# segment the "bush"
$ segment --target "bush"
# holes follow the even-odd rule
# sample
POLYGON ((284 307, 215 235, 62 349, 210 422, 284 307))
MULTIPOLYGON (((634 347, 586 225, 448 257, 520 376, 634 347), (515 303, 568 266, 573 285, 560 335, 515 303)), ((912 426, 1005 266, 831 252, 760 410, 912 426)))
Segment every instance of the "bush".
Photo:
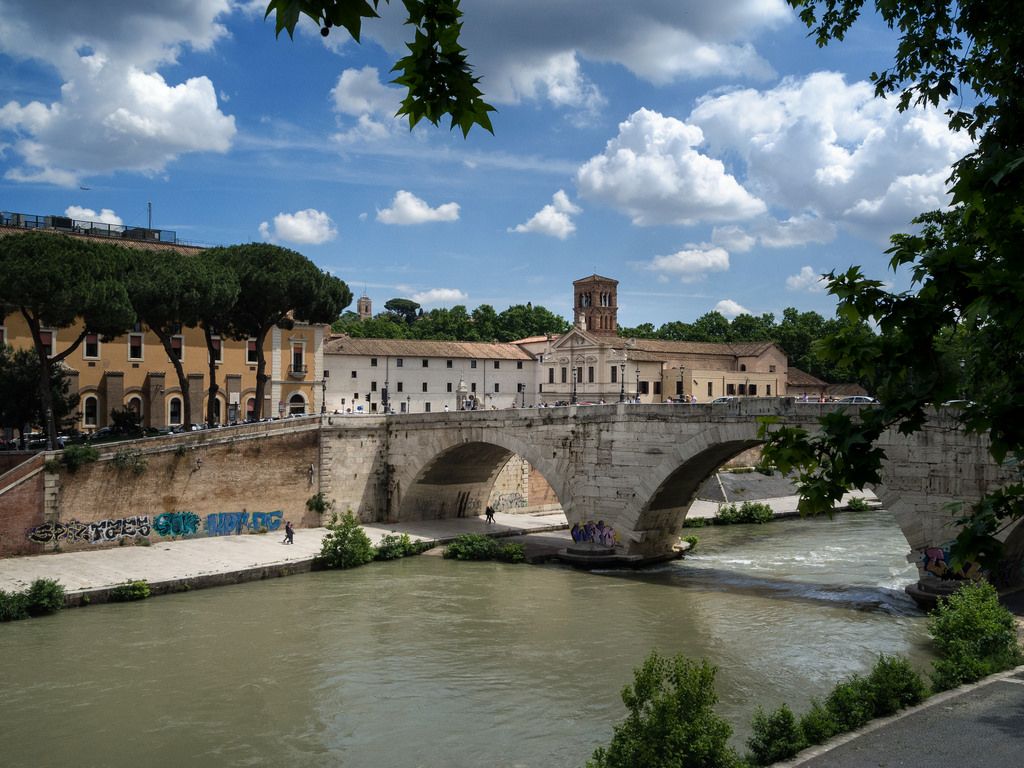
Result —
POLYGON ((0 589, 0 622, 19 620, 29 618, 28 607, 27 594, 23 592, 6 592, 0 589))
POLYGON ((27 612, 32 616, 38 616, 52 614, 63 608, 65 604, 65 588, 55 580, 51 579, 35 579, 26 594, 27 612))
POLYGON ((147 599, 151 594, 150 586, 146 580, 138 580, 134 581, 129 581, 112 589, 109 595, 110 602, 129 602, 147 599))
POLYGON ((329 511, 332 511, 334 507, 334 501, 326 498, 322 492, 317 493, 306 501, 306 507, 308 511, 321 515, 329 511))
POLYGON ((498 546, 494 540, 481 534, 463 534, 448 544, 444 551, 444 558, 469 561, 474 560, 481 561, 495 559, 498 546))
POLYGON ((734 504, 723 505, 719 507, 714 523, 722 525, 735 524, 761 524, 771 521, 774 516, 772 509, 768 504, 760 502, 744 502, 738 507, 734 504))
POLYGON ((793 757, 807 745, 796 717, 787 705, 783 704, 780 708, 767 715, 759 706, 755 713, 752 725, 753 735, 747 740, 747 745, 751 752, 751 757, 756 765, 767 765, 793 757))
POLYGON ((669 660, 653 651, 634 673, 634 685, 624 687, 621 695, 628 712, 626 720, 614 728, 613 738, 607 748, 599 747, 587 764, 588 768, 686 768, 690 766, 733 768, 740 765, 738 754, 727 745, 733 728, 712 710, 717 701, 714 685, 716 669, 705 660, 696 663, 679 654, 669 660))
POLYGON ((522 544, 514 543, 506 543, 498 548, 496 558, 502 562, 515 563, 521 563, 525 561, 525 551, 522 544))
POLYGON ((400 535, 389 534, 385 535, 376 549, 375 560, 391 560, 419 554, 426 550, 430 545, 424 542, 413 542, 408 535, 404 533, 400 535))
POLYGON ((68 472, 73 473, 85 464, 95 462, 99 457, 99 452, 92 445, 76 445, 68 445, 63 451, 62 456, 62 461, 68 472))
POLYGON ((703 528, 707 523, 707 518, 698 517, 692 518, 688 517, 684 519, 682 526, 684 528, 703 528))
POLYGON ((809 745, 822 744, 841 731, 839 726, 829 711, 816 699, 812 699, 810 710, 801 716, 799 726, 805 742, 809 745))
POLYGON ((127 448, 117 450, 111 459, 111 465, 118 470, 129 470, 139 476, 145 472, 148 462, 146 458, 142 455, 140 451, 127 448))
POLYGON ((687 551, 692 553, 696 550, 697 546, 699 540, 697 536, 693 535, 683 537, 683 540, 691 545, 687 551))
POLYGON ((835 686, 826 699, 825 706, 836 725, 838 733, 856 730, 871 720, 874 714, 874 704, 872 688, 868 680, 861 675, 853 675, 835 686))
POLYGON ((904 708, 918 704, 927 696, 927 688, 920 674, 914 670, 905 658, 881 654, 867 679, 871 687, 875 717, 883 717, 891 715, 904 708))
POLYGON ((376 550, 350 510, 349 511, 339 520, 337 513, 332 514, 331 522, 327 525, 328 531, 323 541, 320 554, 313 560, 316 567, 341 569, 361 566, 374 560, 376 550))
POLYGON ((946 690, 1012 667, 1022 662, 1021 649, 1017 642, 1016 629, 1013 615, 999 603, 996 589, 985 581, 965 585, 949 597, 940 598, 937 608, 929 615, 928 628, 933 637, 939 657, 933 664, 932 683, 936 690, 946 690))
POLYGON ((868 501, 862 497, 851 497, 847 504, 847 509, 851 511, 867 511, 870 507, 868 501))

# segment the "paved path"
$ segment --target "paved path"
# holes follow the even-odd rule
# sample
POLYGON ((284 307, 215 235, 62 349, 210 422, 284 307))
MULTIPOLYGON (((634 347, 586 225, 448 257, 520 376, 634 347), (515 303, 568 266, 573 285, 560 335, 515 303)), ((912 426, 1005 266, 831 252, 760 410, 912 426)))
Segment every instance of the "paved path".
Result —
MULTIPOLYGON (((38 578, 57 579, 70 595, 107 589, 132 580, 146 580, 152 586, 184 581, 218 583, 213 577, 222 577, 220 584, 254 578, 308 570, 308 563, 319 552, 326 528, 296 529, 294 545, 282 545, 283 531, 266 534, 208 537, 156 543, 149 546, 127 546, 84 551, 0 559, 0 591, 22 591, 38 578)), ((486 533, 492 535, 510 535, 566 528, 566 518, 561 512, 535 515, 495 513, 495 523, 487 524, 483 517, 425 521, 388 525, 363 525, 364 530, 375 545, 388 533, 406 533, 414 540, 442 543, 465 533, 486 533)))

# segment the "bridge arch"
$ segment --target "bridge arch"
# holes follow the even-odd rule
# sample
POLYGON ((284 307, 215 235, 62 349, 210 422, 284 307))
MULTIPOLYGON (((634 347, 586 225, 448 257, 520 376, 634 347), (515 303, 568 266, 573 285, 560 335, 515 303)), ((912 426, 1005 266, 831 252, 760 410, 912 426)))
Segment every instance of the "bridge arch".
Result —
POLYGON ((566 474, 534 444, 500 430, 466 430, 457 435, 433 434, 428 446, 418 445, 418 451, 400 458, 392 455, 392 480, 389 492, 392 516, 404 521, 478 516, 483 514, 497 476, 513 456, 521 457, 540 473, 562 504, 569 496, 566 474))

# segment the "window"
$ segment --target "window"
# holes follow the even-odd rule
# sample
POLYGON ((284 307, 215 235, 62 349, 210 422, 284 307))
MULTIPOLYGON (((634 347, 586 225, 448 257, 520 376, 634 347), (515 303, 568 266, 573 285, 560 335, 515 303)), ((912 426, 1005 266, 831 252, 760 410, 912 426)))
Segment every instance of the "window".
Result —
POLYGON ((426 382, 423 382, 422 385, 422 392, 424 392, 424 393, 428 391, 426 382))
POLYGON ((213 403, 213 420, 215 424, 219 424, 222 422, 221 411, 221 403, 220 399, 215 397, 213 403))
POLYGON ((378 358, 374 357, 370 359, 370 366, 373 367, 377 367, 378 365, 378 358))
POLYGON ((126 405, 127 410, 134 414, 139 420, 143 415, 143 402, 141 397, 137 396, 133 396, 128 401, 126 405))
POLYGON ((588 383, 594 383, 595 379, 595 370, 593 366, 588 366, 588 383))
POLYGON ((258 364, 258 358, 257 343, 255 338, 249 338, 247 341, 247 358, 246 360, 248 364, 258 364))
POLYGON ((377 382, 372 380, 371 385, 371 392, 376 392, 377 390, 377 382))
POLYGON ((555 381, 555 368, 549 368, 548 373, 548 383, 552 385, 555 381))
POLYGON ((83 402, 83 425, 87 427, 96 427, 98 424, 98 416, 99 402, 97 397, 93 396, 87 396, 83 402))
POLYGON ((583 368, 584 367, 580 366, 575 369, 575 379, 577 383, 583 383, 583 368))
POLYGON ((736 395, 735 386, 732 382, 726 385, 726 395, 731 396, 736 395))
POLYGON ((757 384, 748 384, 748 396, 757 396, 757 384))
POLYGON ((397 381, 397 387, 396 391, 399 392, 403 392, 403 382, 399 381, 398 383, 397 381))
POLYGON ((659 381, 655 381, 654 384, 654 394, 656 395, 660 395, 661 393, 661 382, 659 381))
POLYGON ((477 360, 471 360, 470 363, 470 368, 472 369, 476 369, 477 367, 477 360))
POLYGON ((523 360, 522 362, 521 360, 516 362, 517 371, 518 370, 522 370, 523 368, 523 360))
POLYGON ((407 406, 406 402, 401 402, 400 405, 400 413, 406 413, 407 411, 407 406))
POLYGON ((562 368, 561 366, 561 383, 563 384, 567 383, 567 368, 563 366, 562 368))
POLYGON ((289 398, 289 413, 293 415, 298 414, 304 414, 306 411, 306 404, 302 394, 296 393, 289 398))
POLYGON ((178 397, 173 397, 169 399, 168 408, 168 424, 170 425, 177 426, 182 424, 182 400, 178 397))
POLYGON ((56 353, 56 332, 49 330, 40 330, 40 337, 43 349, 45 350, 48 357, 53 357, 56 353))
POLYGON ((246 401, 246 419, 251 421, 254 417, 255 411, 255 398, 249 397, 246 401))
POLYGON ((359 400, 359 393, 357 392, 355 393, 353 393, 353 403, 354 403, 359 400))
POLYGON ((683 394, 683 389, 682 382, 681 380, 676 382, 676 386, 675 393, 676 395, 680 395, 683 394))
POLYGON ((291 346, 291 371, 297 373, 305 373, 305 342, 293 342, 291 346))
POLYGON ((396 367, 400 367, 398 368, 402 368, 404 363, 403 358, 397 358, 396 361, 396 367))
POLYGON ((223 346, 221 336, 211 336, 211 344, 213 353, 212 356, 215 363, 223 363, 223 346))
POLYGON ((143 360, 143 333, 130 333, 128 336, 128 360, 143 360))
POLYGON ((771 396, 771 385, 769 384, 767 385, 766 386, 766 396, 771 396))
POLYGON ((431 403, 427 401, 424 405, 424 412, 426 413, 430 413, 431 411, 431 403))
POLYGON ((351 378, 355 379, 356 377, 357 379, 357 371, 353 370, 351 372, 351 378))
POLYGON ((477 386, 476 382, 472 382, 474 383, 471 383, 471 392, 475 394, 477 390, 477 386))
POLYGON ((707 395, 709 398, 713 396, 713 384, 710 380, 707 384, 707 395))
POLYGON ((773 372, 772 373, 776 372, 776 366, 774 365, 769 365, 769 372, 773 372))
POLYGON ((450 360, 446 360, 446 368, 450 369, 453 368, 453 361, 449 359, 450 360))
POLYGON ((422 359, 422 367, 426 369, 429 365, 429 363, 428 359, 422 359))
POLYGON ((525 392, 526 388, 525 384, 523 383, 518 383, 517 386, 517 393, 521 393, 525 392))
POLYGON ((614 384, 618 382, 618 367, 613 364, 610 368, 610 382, 614 384))
POLYGON ((494 391, 495 393, 499 393, 500 389, 500 387, 499 383, 495 382, 493 386, 494 386, 494 391))
POLYGON ((170 337, 171 359, 183 360, 184 346, 184 337, 181 335, 175 335, 170 337))
POLYGON ((496 360, 493 363, 494 370, 495 369, 500 369, 500 361, 496 360))
POLYGON ((87 359, 98 359, 100 356, 100 344, 98 334, 87 334, 85 337, 83 347, 83 357, 87 359))
POLYGON ((649 389, 650 389, 648 381, 640 381, 640 394, 645 395, 649 394, 649 389))
POLYGON ((746 364, 740 364, 739 369, 741 371, 746 371, 747 369, 746 364))
POLYGON ((742 396, 747 394, 746 393, 746 385, 744 384, 739 384, 738 387, 738 394, 742 396))
POLYGON ((451 393, 452 391, 453 393, 453 385, 450 381, 447 384, 447 392, 451 393))

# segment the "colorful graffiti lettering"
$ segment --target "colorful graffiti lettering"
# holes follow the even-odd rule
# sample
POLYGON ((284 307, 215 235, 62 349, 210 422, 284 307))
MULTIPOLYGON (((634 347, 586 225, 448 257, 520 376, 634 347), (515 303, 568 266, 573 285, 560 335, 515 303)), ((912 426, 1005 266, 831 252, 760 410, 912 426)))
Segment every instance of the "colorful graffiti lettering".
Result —
POLYGON ((260 530, 275 531, 280 528, 283 515, 281 510, 266 513, 260 512, 227 512, 211 514, 206 517, 206 530, 208 536, 239 535, 245 530, 260 531, 260 530))
POLYGON ((605 525, 603 520, 598 521, 596 524, 591 520, 583 524, 575 523, 570 532, 574 542, 579 543, 589 542, 610 547, 615 546, 617 538, 613 528, 605 525))
POLYGON ((977 580, 983 577, 981 566, 975 562, 966 563, 964 568, 957 570, 952 570, 951 543, 941 547, 931 547, 921 550, 922 554, 921 562, 925 571, 945 580, 977 580))
POLYGON ((155 517, 152 526, 153 530, 160 536, 190 536, 198 533, 201 521, 197 514, 190 512, 165 512, 155 517))
POLYGON ((27 536, 30 541, 41 544, 62 542, 95 544, 120 540, 125 538, 148 537, 151 529, 149 516, 136 516, 124 518, 105 520, 88 523, 84 523, 73 520, 65 522, 51 521, 29 530, 27 536))

